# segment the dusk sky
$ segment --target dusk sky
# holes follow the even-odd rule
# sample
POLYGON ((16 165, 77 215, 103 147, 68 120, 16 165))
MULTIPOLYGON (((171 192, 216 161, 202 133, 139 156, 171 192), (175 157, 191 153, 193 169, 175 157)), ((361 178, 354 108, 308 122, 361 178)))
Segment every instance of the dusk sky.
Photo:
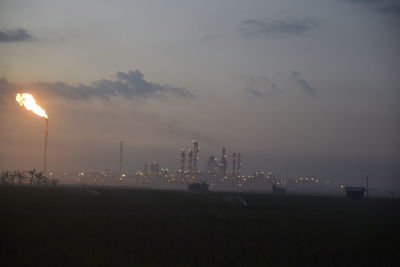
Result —
POLYGON ((371 178, 371 186, 387 185, 399 186, 400 160, 400 109, 400 63, 399 59, 400 35, 400 2, 388 0, 211 0, 195 1, 182 0, 110 1, 0 0, 0 170, 40 168, 42 161, 44 120, 21 107, 15 101, 16 92, 32 92, 49 115, 48 169, 60 171, 117 169, 120 139, 125 143, 124 169, 130 173, 142 167, 145 162, 159 161, 161 166, 177 170, 180 148, 190 148, 193 139, 200 141, 200 167, 211 154, 220 157, 221 146, 225 146, 228 154, 239 151, 243 156, 243 170, 246 174, 256 170, 271 170, 278 175, 301 176, 317 176, 358 185, 368 174, 371 178))

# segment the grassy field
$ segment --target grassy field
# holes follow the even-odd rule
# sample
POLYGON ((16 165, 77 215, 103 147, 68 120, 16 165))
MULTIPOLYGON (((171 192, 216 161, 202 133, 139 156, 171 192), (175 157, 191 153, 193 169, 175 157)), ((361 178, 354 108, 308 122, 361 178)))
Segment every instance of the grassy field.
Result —
POLYGON ((208 193, 198 193, 99 187, 76 188, 60 187, 56 188, 4 187, 0 190, 0 265, 5 266, 219 266, 397 266, 400 261, 400 200, 382 199, 372 199, 368 201, 349 200, 337 197, 305 196, 276 196, 260 194, 208 193), (248 203, 247 207, 241 206, 238 195, 248 203))

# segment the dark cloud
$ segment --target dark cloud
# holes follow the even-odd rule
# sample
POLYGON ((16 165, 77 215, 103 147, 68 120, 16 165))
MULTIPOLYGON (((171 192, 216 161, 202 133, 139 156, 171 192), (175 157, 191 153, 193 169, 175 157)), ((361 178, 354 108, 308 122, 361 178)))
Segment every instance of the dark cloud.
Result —
POLYGON ((299 71, 295 70, 292 72, 292 76, 296 79, 297 84, 299 85, 301 90, 308 94, 313 95, 317 95, 317 89, 310 86, 307 81, 300 77, 300 75, 299 71))
POLYGON ((249 84, 245 86, 245 90, 250 94, 257 97, 262 97, 265 95, 260 91, 255 89, 255 83, 256 83, 255 79, 250 79, 249 84))
POLYGON ((384 4, 389 5, 394 4, 399 1, 397 0, 338 0, 344 2, 348 2, 356 4, 371 4, 375 5, 384 4))
POLYGON ((400 14, 400 5, 390 5, 388 6, 387 6, 375 8, 375 11, 381 13, 390 15, 399 16, 400 14))
POLYGON ((370 3, 379 1, 383 1, 381 0, 341 0, 343 1, 355 3, 361 3, 359 4, 370 3))
POLYGON ((260 91, 256 90, 256 89, 251 87, 247 87, 246 89, 248 93, 249 93, 257 97, 263 97, 265 96, 264 93, 263 93, 260 91))
POLYGON ((312 29, 318 26, 318 23, 312 20, 309 19, 305 20, 296 20, 292 21, 278 20, 271 21, 251 20, 245 20, 241 22, 241 26, 239 29, 244 35, 246 37, 258 37, 267 36, 273 34, 296 35, 303 35, 307 31, 312 29))
POLYGON ((372 7, 371 7, 373 11, 384 14, 389 15, 397 16, 400 15, 400 6, 398 2, 398 0, 341 0, 343 1, 350 2, 356 4, 373 4, 372 7))
POLYGON ((300 86, 303 91, 307 93, 312 95, 316 95, 317 94, 317 90, 314 88, 310 86, 309 85, 304 79, 298 79, 297 82, 300 86))
POLYGON ((299 76, 299 71, 295 70, 292 72, 292 76, 297 77, 299 76))
POLYGON ((251 95, 260 98, 264 98, 270 96, 271 96, 275 93, 280 93, 280 91, 276 84, 272 82, 270 82, 268 78, 264 76, 263 76, 259 79, 250 79, 249 85, 245 86, 246 93, 247 92, 251 95))
MULTIPOLYGON (((29 91, 48 97, 61 97, 74 100, 87 100, 93 98, 99 98, 104 100, 108 100, 113 97, 120 96, 132 100, 141 100, 151 97, 164 99, 170 96, 177 96, 190 98, 195 96, 185 88, 181 87, 175 87, 171 85, 163 85, 146 81, 143 74, 137 70, 136 71, 122 72, 118 72, 116 75, 116 80, 112 80, 104 79, 94 82, 90 85, 79 84, 77 85, 72 85, 61 82, 56 82, 52 83, 46 82, 35 82, 28 85, 29 91)), ((15 87, 7 81, 3 79, 0 82, 0 95, 5 95, 11 92, 14 93, 15 87)))
POLYGON ((27 30, 20 28, 12 30, 9 29, 1 30, 0 31, 0 42, 18 42, 31 41, 34 39, 33 38, 30 33, 27 30))

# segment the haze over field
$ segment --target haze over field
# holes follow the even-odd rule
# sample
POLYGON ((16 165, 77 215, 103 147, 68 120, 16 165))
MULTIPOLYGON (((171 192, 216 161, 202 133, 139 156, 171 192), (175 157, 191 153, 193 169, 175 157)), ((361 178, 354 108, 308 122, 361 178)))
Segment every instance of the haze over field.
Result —
POLYGON ((178 169, 179 149, 191 146, 192 138, 200 142, 200 168, 211 153, 219 157, 221 147, 226 146, 228 153, 241 152, 243 156, 243 171, 271 170, 278 175, 311 176, 331 178, 349 184, 361 184, 366 175, 371 176, 371 186, 399 187, 400 158, 399 147, 400 126, 399 91, 400 3, 389 0, 265 0, 237 1, 229 0, 180 1, 106 1, 2 0, 0 7, 0 169, 21 169, 38 168, 42 165, 43 119, 19 107, 14 100, 16 92, 32 92, 49 115, 48 169, 53 170, 117 170, 120 139, 125 143, 124 168, 130 173, 142 167, 144 162, 159 161, 162 166, 178 169))

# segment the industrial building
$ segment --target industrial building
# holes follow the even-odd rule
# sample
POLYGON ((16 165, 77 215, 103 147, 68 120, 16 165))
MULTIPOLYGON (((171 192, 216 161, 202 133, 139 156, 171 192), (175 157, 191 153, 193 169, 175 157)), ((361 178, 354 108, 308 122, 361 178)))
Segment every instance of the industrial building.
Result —
POLYGON ((364 192, 366 192, 366 189, 364 187, 360 187, 350 186, 349 187, 345 187, 346 197, 350 199, 363 199, 364 197, 364 192))

